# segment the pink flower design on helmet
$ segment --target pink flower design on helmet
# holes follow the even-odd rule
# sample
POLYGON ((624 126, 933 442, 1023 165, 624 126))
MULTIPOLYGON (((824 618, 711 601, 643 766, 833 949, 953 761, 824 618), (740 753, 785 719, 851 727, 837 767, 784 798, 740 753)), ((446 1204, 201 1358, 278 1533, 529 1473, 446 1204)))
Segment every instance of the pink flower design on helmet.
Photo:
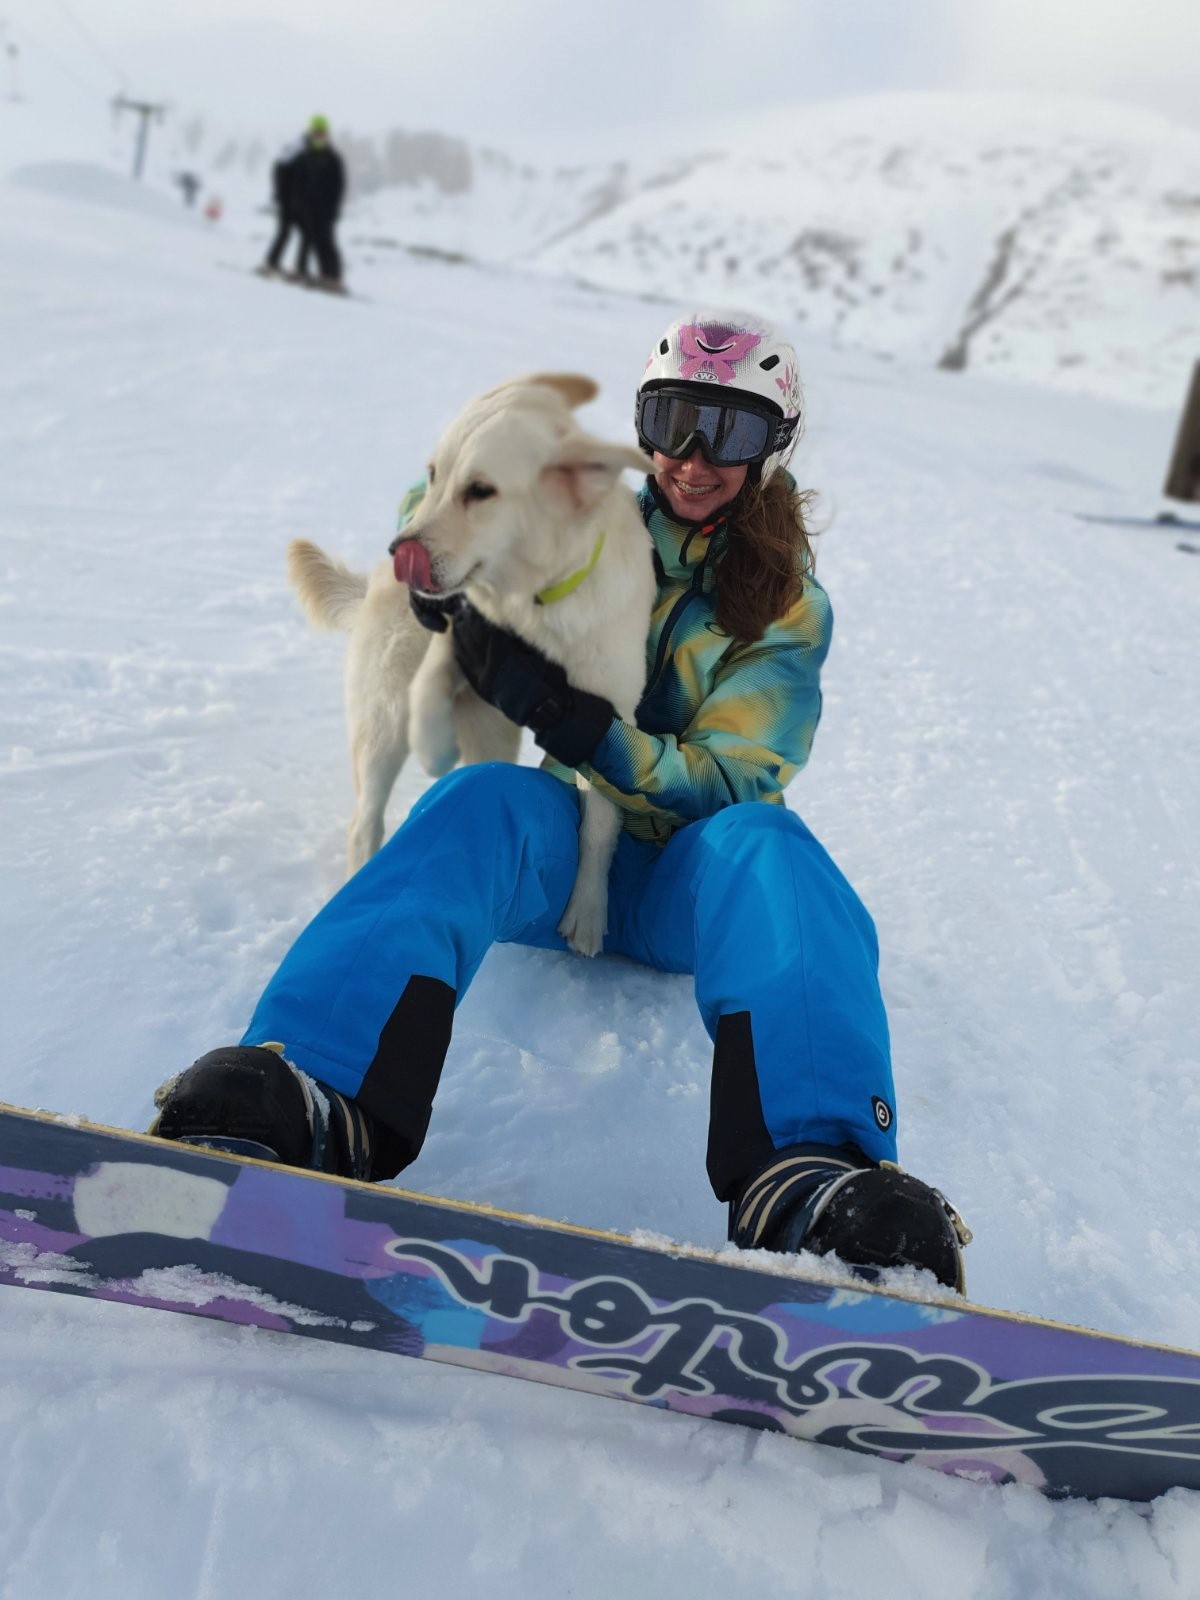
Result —
POLYGON ((684 380, 731 383, 735 380, 737 366, 762 342, 759 334, 717 324, 696 324, 684 324, 680 329, 680 343, 681 355, 680 374, 684 380))
POLYGON ((799 389, 797 372, 789 362, 785 367, 783 377, 776 377, 775 381, 783 397, 783 408, 785 416, 791 417, 799 413, 799 389))

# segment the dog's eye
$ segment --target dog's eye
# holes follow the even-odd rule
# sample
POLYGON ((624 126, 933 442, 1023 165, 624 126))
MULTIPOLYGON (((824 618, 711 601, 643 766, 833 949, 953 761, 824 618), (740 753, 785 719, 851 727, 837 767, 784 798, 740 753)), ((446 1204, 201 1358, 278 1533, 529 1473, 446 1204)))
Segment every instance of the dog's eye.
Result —
POLYGON ((492 486, 477 480, 473 480, 468 484, 463 493, 463 498, 466 503, 485 500, 494 497, 498 491, 492 486))

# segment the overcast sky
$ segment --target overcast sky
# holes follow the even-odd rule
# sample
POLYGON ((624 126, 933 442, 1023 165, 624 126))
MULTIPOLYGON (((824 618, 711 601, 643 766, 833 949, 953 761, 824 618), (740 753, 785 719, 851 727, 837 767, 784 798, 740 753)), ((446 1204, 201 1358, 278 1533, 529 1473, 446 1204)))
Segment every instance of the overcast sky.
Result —
POLYGON ((54 57, 55 70, 99 91, 117 88, 119 71, 132 91, 189 103, 240 122, 304 114, 317 107, 362 131, 393 124, 429 127, 504 140, 579 130, 590 137, 607 125, 717 120, 761 108, 887 89, 1018 89, 1104 96, 1152 109, 1200 126, 1200 0, 589 0, 169 0, 0 0, 0 17, 54 57))

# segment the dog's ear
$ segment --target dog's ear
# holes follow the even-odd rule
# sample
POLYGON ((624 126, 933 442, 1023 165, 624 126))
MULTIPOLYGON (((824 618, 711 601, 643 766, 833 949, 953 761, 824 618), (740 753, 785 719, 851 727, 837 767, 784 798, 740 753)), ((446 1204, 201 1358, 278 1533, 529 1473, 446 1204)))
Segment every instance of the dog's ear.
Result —
POLYGON ((582 374, 568 373, 536 373, 515 381, 520 384, 537 385, 550 388, 560 395, 572 408, 580 406, 595 398, 599 391, 598 385, 590 378, 582 374))
POLYGON ((646 456, 631 446, 603 441, 578 432, 569 434, 559 442, 554 454, 543 470, 543 477, 549 475, 554 483, 564 486, 577 508, 588 509, 599 503, 612 488, 622 471, 626 469, 646 473, 648 465, 646 456))

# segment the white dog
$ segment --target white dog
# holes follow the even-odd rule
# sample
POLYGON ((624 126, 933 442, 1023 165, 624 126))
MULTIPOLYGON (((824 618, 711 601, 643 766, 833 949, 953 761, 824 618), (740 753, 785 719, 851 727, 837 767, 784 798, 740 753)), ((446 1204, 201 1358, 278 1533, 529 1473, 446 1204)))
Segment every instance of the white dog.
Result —
MULTIPOLYGON (((645 472, 645 459, 636 449, 592 438, 580 430, 570 411, 598 392, 590 378, 554 373, 526 378, 493 390, 468 406, 440 440, 429 467, 429 491, 396 547, 396 569, 428 593, 462 593, 485 618, 511 630, 563 667, 571 686, 611 700, 619 716, 632 721, 645 681, 645 646, 656 588, 651 545, 633 495, 619 480, 623 469, 645 472)), ((607 925, 607 876, 621 823, 617 808, 577 775, 583 795, 579 871, 558 931, 580 954, 597 954, 607 925)), ((411 742, 428 771, 448 771, 457 753, 451 709, 464 687, 449 635, 435 637, 411 688, 411 742)))
MULTIPOLYGON (((432 637, 411 612, 407 588, 395 580, 391 557, 383 561, 368 575, 354 572, 310 542, 296 540, 288 548, 288 574, 310 622, 317 628, 350 630, 344 677, 345 701, 356 803, 347 831, 347 873, 354 874, 383 844, 385 810, 392 788, 410 750, 409 729, 410 686, 432 637)), ((463 763, 517 759, 522 731, 470 690, 456 699, 452 716, 463 763)))
MULTIPOLYGON (((409 615, 405 579, 420 591, 441 596, 461 593, 488 620, 512 630, 563 667, 572 686, 608 698, 620 716, 631 721, 645 682, 645 645, 656 587, 651 546, 633 495, 618 481, 625 468, 645 472, 645 458, 633 448, 598 440, 581 432, 571 410, 596 395, 595 383, 578 375, 549 373, 508 383, 471 403, 441 438, 430 465, 428 493, 397 544, 393 567, 381 563, 367 583, 309 545, 295 543, 288 554, 292 578, 310 615, 321 625, 354 627, 347 669, 347 697, 359 803, 350 832, 351 869, 382 842, 382 808, 410 743, 431 775, 441 775, 459 760, 514 759, 519 732, 474 694, 455 663, 451 635, 428 635, 409 615)), ((559 930, 575 949, 590 956, 600 949, 607 922, 607 876, 621 821, 616 808, 577 775, 583 795, 579 873, 559 930)))

